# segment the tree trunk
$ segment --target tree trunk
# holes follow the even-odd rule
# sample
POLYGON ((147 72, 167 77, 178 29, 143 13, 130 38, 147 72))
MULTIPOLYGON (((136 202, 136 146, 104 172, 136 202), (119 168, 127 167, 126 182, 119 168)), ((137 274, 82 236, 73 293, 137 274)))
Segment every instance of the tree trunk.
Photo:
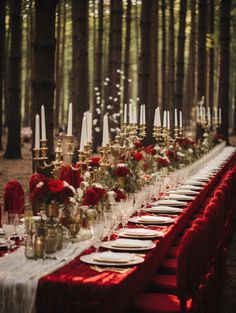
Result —
POLYGON ((209 0, 208 9, 208 33, 209 39, 208 56, 208 71, 207 69, 208 77, 208 81, 207 86, 208 84, 207 102, 211 109, 212 110, 213 109, 214 99, 214 74, 215 66, 214 59, 215 55, 214 36, 214 28, 215 8, 215 0, 209 0))
POLYGON ((109 45, 108 68, 108 76, 110 80, 109 85, 109 92, 108 97, 105 98, 105 104, 107 112, 109 112, 109 119, 110 133, 112 140, 115 134, 116 128, 119 124, 119 121, 117 117, 115 119, 114 114, 120 112, 120 94, 119 96, 120 88, 121 78, 117 70, 121 70, 122 60, 122 0, 111 0, 110 5, 110 22, 109 45))
POLYGON ((2 136, 3 118, 2 120, 3 112, 3 83, 4 61, 5 41, 5 26, 6 6, 6 0, 2 0, 4 1, 0 1, 0 150, 2 150, 3 149, 2 144, 2 136))
POLYGON ((8 98, 9 102, 8 109, 8 134, 6 151, 4 157, 8 159, 17 159, 21 158, 21 136, 20 138, 21 123, 21 59, 22 30, 21 9, 21 1, 10 0, 9 3, 10 13, 11 35, 11 40, 9 60, 9 69, 8 92, 8 98))
POLYGON ((151 47, 150 51, 151 55, 151 69, 150 67, 151 73, 150 72, 151 76, 150 85, 151 83, 150 89, 151 87, 150 96, 150 104, 153 108, 157 106, 158 100, 158 11, 159 1, 157 0, 152 0, 151 23, 151 47))
POLYGON ((61 49, 61 7, 62 3, 61 0, 58 0, 57 13, 57 19, 56 42, 57 40, 56 49, 56 62, 55 71, 56 81, 55 100, 55 106, 54 123, 54 127, 57 128, 58 128, 59 122, 59 111, 60 105, 61 87, 61 67, 60 69, 61 61, 60 63, 61 57, 60 51, 61 49))
POLYGON ((193 105, 195 101, 195 97, 196 81, 195 77, 196 65, 196 0, 192 0, 191 2, 190 0, 191 20, 191 31, 190 35, 189 54, 188 68, 186 86, 186 93, 185 91, 186 96, 184 98, 184 104, 185 120, 186 126, 190 126, 191 125, 190 120, 191 122, 191 112, 193 105))
POLYGON ((186 18, 186 14, 187 0, 181 0, 180 3, 179 22, 178 43, 177 59, 176 76, 175 100, 175 107, 182 111, 183 108, 183 97, 184 75, 184 64, 185 42, 185 38, 186 18))
POLYGON ((132 6, 131 0, 127 0, 126 22, 126 26, 125 43, 124 66, 124 75, 126 79, 125 78, 124 85, 124 103, 128 104, 128 102, 130 98, 130 84, 128 80, 129 76, 130 60, 130 47, 131 19, 131 4, 132 6))
POLYGON ((207 22, 206 20, 207 16, 206 11, 207 13, 207 1, 205 0, 199 0, 199 7, 198 28, 198 68, 197 87, 197 91, 198 97, 197 101, 201 100, 202 96, 206 97, 206 40, 207 22))
POLYGON ((103 40, 104 28, 103 23, 104 23, 103 19, 104 15, 104 4, 103 0, 100 0, 98 4, 98 33, 95 60, 96 58, 95 67, 95 78, 94 85, 96 88, 96 90, 94 90, 94 96, 93 115, 93 119, 98 122, 94 126, 93 139, 93 150, 96 151, 98 145, 100 145, 102 140, 101 131, 102 126, 101 123, 101 108, 102 86, 102 79, 103 57, 103 40), (97 95, 95 94, 99 92, 101 94, 97 95))
POLYGON ((230 21, 231 17, 230 13, 231 5, 231 1, 229 0, 226 1, 222 0, 220 8, 220 27, 219 31, 220 31, 219 37, 220 41, 220 62, 219 85, 219 105, 222 109, 222 124, 219 131, 223 134, 224 138, 228 141, 229 116, 229 78, 230 46, 230 21))
POLYGON ((74 87, 73 108, 74 106, 75 129, 78 130, 77 136, 80 138, 80 129, 83 113, 89 109, 88 86, 88 1, 80 0, 73 0, 72 3, 73 27, 73 71, 74 87))
POLYGON ((66 1, 63 1, 63 15, 62 34, 61 53, 60 72, 60 78, 61 82, 60 95, 59 112, 58 114, 60 117, 60 121, 63 122, 64 120, 64 99, 65 81, 65 74, 64 70, 65 58, 65 49, 66 31, 66 22, 67 18, 66 9, 66 1))
MULTIPOLYGON (((56 41, 55 40, 55 16, 57 0, 48 1, 46 0, 35 0, 35 31, 33 47, 34 49, 34 57, 32 94, 33 100, 33 108, 34 116, 36 113, 40 114, 41 105, 45 106, 47 140, 48 152, 48 156, 50 160, 53 159, 54 153, 54 145, 53 130, 54 126, 53 119, 53 113, 54 91, 55 87, 54 74, 55 52, 56 41)), ((34 129, 34 118, 32 124, 32 129, 34 129)))
MULTIPOLYGON (((6 33, 5 38, 5 44, 4 63, 4 73, 3 71, 4 76, 3 80, 4 86, 4 112, 5 110, 4 119, 4 127, 7 127, 8 123, 8 78, 9 70, 8 72, 9 62, 9 58, 8 58, 10 51, 10 37, 11 25, 9 22, 8 27, 9 28, 5 28, 6 33)), ((9 15, 9 6, 6 6, 6 16, 9 15)))
POLYGON ((166 109, 166 4, 165 0, 162 0, 162 7, 161 5, 162 11, 162 106, 163 110, 166 109))
POLYGON ((142 0, 141 23, 141 50, 140 54, 139 75, 139 86, 138 90, 141 104, 146 104, 147 126, 147 135, 145 139, 145 144, 151 143, 153 139, 152 134, 152 125, 151 121, 153 120, 154 112, 152 104, 150 100, 151 98, 151 87, 150 89, 151 83, 151 33, 152 27, 151 23, 152 7, 152 1, 148 1, 142 0))
MULTIPOLYGON (((171 111, 173 111, 174 103, 174 98, 175 78, 175 41, 174 20, 174 0, 170 0, 169 3, 170 12, 169 13, 169 51, 168 56, 169 62, 168 60, 169 65, 168 70, 168 89, 167 100, 168 98, 167 104, 167 108, 171 111)), ((171 116, 172 118, 172 113, 171 116)))

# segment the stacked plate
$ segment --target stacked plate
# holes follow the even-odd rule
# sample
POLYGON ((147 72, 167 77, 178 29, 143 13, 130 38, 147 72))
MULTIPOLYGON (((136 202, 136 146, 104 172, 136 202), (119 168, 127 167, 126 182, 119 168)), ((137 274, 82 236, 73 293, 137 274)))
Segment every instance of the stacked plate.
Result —
POLYGON ((169 194, 166 198, 166 199, 171 200, 186 201, 193 201, 195 198, 195 196, 184 195, 180 194, 169 194))
POLYGON ((147 239, 152 238, 161 237, 165 234, 161 231, 153 230, 152 229, 138 228, 128 228, 126 229, 121 229, 118 234, 120 237, 133 238, 147 239))
POLYGON ((141 257, 131 253, 120 253, 108 251, 104 252, 99 253, 99 252, 81 256, 80 259, 82 261, 89 264, 107 266, 126 266, 135 265, 143 262, 144 258, 141 257))
POLYGON ((140 251, 152 249, 156 246, 155 245, 151 240, 139 240, 135 239, 119 238, 119 239, 111 241, 107 241, 101 244, 101 248, 102 247, 113 250, 120 250, 125 251, 123 250, 130 251, 140 251))
POLYGON ((193 196, 198 194, 198 192, 193 190, 187 189, 179 188, 175 190, 171 190, 169 193, 169 194, 173 194, 188 195, 193 196))
POLYGON ((166 205, 168 206, 183 207, 187 205, 187 202, 181 201, 170 199, 162 199, 151 203, 152 206, 166 205))
POLYGON ((182 208, 178 208, 169 206, 153 206, 152 208, 148 209, 149 212, 158 213, 177 214, 178 214, 182 212, 182 208))
POLYGON ((179 185, 178 190, 185 190, 187 189, 191 191, 198 191, 202 190, 203 187, 199 186, 196 186, 192 184, 186 184, 181 186, 180 187, 179 185))
POLYGON ((151 215, 143 215, 145 216, 138 217, 134 217, 130 219, 130 222, 137 223, 145 224, 154 225, 170 224, 174 222, 174 219, 170 217, 159 216, 151 215))

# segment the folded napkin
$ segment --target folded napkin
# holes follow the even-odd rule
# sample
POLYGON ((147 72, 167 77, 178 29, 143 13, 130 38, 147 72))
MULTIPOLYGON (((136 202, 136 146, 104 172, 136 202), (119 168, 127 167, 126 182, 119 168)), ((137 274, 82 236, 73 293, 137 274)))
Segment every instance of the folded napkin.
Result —
POLYGON ((151 240, 145 240, 129 239, 118 239, 112 242, 112 246, 116 247, 131 248, 145 248, 149 247, 153 244, 151 240))
POLYGON ((139 218, 139 221, 142 222, 161 222, 172 221, 172 218, 168 217, 157 216, 147 215, 145 216, 143 216, 139 218))
POLYGON ((97 253, 94 254, 93 259, 93 260, 101 262, 116 263, 127 263, 133 260, 133 259, 135 255, 126 253, 116 253, 108 251, 105 252, 97 253))
POLYGON ((155 230, 140 228, 129 228, 131 229, 126 229, 124 232, 124 234, 132 236, 138 236, 140 235, 145 236, 149 236, 156 235, 157 231, 155 230))

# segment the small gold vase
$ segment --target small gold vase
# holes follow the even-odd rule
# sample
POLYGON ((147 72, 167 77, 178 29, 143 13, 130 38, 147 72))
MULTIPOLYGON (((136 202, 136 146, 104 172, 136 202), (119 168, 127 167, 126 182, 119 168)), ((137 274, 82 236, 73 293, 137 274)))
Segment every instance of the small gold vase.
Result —
POLYGON ((57 218, 59 214, 59 207, 57 203, 51 203, 47 205, 46 208, 46 216, 48 217, 52 217, 57 218))

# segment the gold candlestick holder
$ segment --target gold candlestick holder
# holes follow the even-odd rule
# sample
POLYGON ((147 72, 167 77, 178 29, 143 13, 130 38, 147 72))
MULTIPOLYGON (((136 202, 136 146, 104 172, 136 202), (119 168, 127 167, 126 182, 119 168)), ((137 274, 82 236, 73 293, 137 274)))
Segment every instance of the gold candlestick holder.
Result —
POLYGON ((66 135, 66 139, 67 149, 66 155, 68 156, 68 163, 71 163, 72 162, 73 150, 73 136, 71 135, 66 135))
POLYGON ((144 124, 140 124, 139 127, 139 136, 142 141, 145 137, 146 135, 146 125, 144 124))

